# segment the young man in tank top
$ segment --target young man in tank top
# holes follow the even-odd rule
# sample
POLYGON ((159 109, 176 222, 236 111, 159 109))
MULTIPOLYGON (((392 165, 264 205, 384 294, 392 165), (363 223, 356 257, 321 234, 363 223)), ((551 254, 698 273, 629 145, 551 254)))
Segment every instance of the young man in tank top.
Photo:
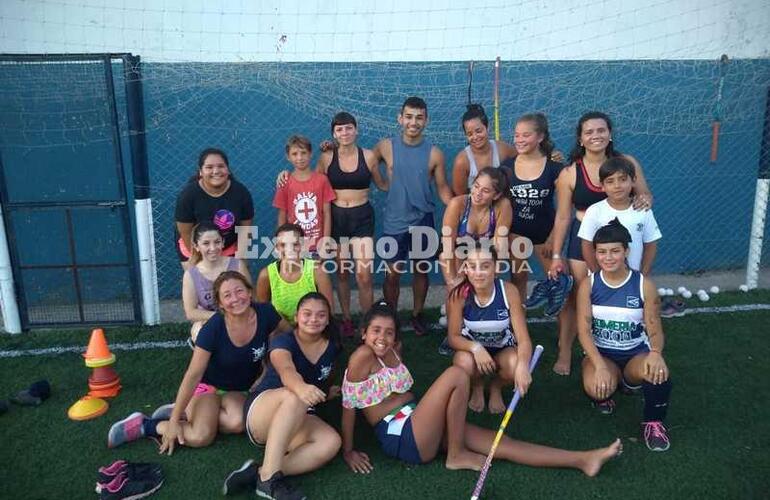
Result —
POLYGON ((435 231, 433 195, 430 186, 431 180, 435 181, 436 188, 443 203, 448 204, 453 194, 447 183, 444 156, 440 149, 429 142, 422 134, 428 122, 427 104, 420 97, 409 97, 402 106, 398 119, 402 132, 398 137, 381 139, 372 150, 376 158, 385 162, 390 183, 383 220, 383 236, 394 238, 396 245, 395 255, 385 257, 387 270, 383 293, 387 302, 398 305, 400 277, 409 267, 410 260, 413 266, 413 291, 414 297, 412 321, 416 334, 423 335, 429 331, 422 316, 422 311, 429 286, 428 273, 431 266, 419 263, 431 259, 423 255, 418 257, 417 253, 427 247, 424 236, 419 248, 413 248, 411 227, 421 227, 435 231))

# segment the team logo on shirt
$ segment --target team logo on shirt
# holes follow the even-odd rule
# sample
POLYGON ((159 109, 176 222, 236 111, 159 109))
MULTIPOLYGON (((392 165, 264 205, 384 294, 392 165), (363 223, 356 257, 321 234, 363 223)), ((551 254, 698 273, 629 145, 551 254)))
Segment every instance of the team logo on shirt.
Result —
POLYGON ((496 311, 497 319, 500 320, 508 319, 509 317, 509 313, 507 309, 497 309, 496 311))
POLYGON ((644 227, 644 224, 640 222, 641 223, 637 223, 636 227, 636 231, 638 232, 642 232, 644 227))
POLYGON ((325 365, 327 366, 322 366, 320 369, 320 375, 317 380, 322 381, 328 378, 330 374, 332 369, 332 365, 325 365))
POLYGON ((253 357, 253 362, 257 362, 264 357, 265 352, 265 348, 266 347, 262 346, 258 348, 251 348, 253 357))
POLYGON ((311 192, 302 192, 297 194, 293 202, 295 219, 300 226, 306 231, 312 229, 317 223, 318 213, 319 213, 316 194, 311 192))
POLYGON ((627 296, 626 299, 626 307, 631 308, 638 308, 640 305, 640 298, 635 296, 627 296))
POLYGON ((230 211, 226 209, 221 209, 214 213, 212 222, 218 227, 220 231, 226 231, 231 229, 235 224, 235 218, 234 214, 230 211))

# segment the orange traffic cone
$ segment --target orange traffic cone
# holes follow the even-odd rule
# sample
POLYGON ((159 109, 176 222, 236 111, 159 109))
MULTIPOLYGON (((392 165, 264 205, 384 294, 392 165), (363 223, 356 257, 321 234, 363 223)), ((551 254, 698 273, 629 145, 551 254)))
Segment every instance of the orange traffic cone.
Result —
POLYGON ((119 377, 112 366, 101 367, 93 368, 92 373, 88 380, 89 390, 89 395, 95 397, 113 397, 117 396, 121 389, 119 377))
POLYGON ((102 367, 110 365, 115 362, 115 355, 110 351, 105 337, 104 332, 101 328, 93 329, 86 353, 83 355, 85 359, 85 363, 87 367, 94 368, 102 367))

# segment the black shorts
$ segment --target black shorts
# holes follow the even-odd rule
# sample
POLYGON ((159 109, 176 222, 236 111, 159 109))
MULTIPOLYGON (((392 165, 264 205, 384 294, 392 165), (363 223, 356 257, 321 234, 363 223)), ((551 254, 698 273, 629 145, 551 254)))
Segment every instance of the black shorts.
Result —
POLYGON ((533 245, 540 245, 545 243, 549 236, 552 230, 554 221, 551 219, 543 224, 530 221, 525 222, 521 219, 514 218, 514 219, 510 232, 518 236, 525 237, 531 241, 533 245))
POLYGON ((577 236, 582 222, 574 217, 570 229, 570 237, 567 252, 567 258, 574 260, 584 261, 582 250, 582 239, 577 236))
POLYGON ((374 233, 374 210, 371 204, 367 201, 365 204, 350 208, 340 207, 332 203, 331 208, 332 228, 331 235, 336 241, 343 237, 351 238, 360 237, 373 237, 374 233))

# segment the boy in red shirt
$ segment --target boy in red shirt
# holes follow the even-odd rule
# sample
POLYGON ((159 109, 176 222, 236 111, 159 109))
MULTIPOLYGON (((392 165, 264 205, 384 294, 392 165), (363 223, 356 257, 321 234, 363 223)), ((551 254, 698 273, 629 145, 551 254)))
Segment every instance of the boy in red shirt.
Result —
POLYGON ((283 186, 277 188, 273 202, 273 206, 278 208, 278 226, 288 222, 298 224, 305 231, 305 240, 311 253, 317 254, 317 241, 322 237, 331 237, 331 218, 330 203, 336 196, 326 176, 310 170, 310 161, 312 154, 312 147, 310 141, 303 136, 293 135, 286 142, 286 158, 293 165, 294 169, 283 186))

